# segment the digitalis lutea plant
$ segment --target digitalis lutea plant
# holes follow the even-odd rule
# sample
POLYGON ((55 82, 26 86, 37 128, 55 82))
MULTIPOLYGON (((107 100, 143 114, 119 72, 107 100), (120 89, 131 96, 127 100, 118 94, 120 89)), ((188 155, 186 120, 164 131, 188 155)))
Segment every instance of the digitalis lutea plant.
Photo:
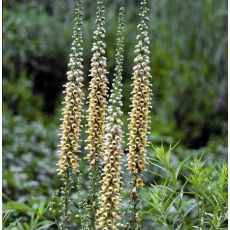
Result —
POLYGON ((97 213, 97 229, 109 230, 110 229, 117 229, 116 222, 119 217, 120 194, 121 184, 121 159, 123 154, 122 145, 123 135, 122 128, 123 124, 121 120, 122 112, 121 108, 122 106, 122 73, 123 69, 124 35, 124 8, 122 7, 119 12, 116 55, 115 57, 116 61, 115 76, 113 82, 106 115, 105 130, 105 138, 103 148, 103 162, 102 185, 100 195, 100 207, 97 213))
POLYGON ((69 69, 67 73, 67 82, 64 86, 65 88, 64 92, 65 96, 63 104, 64 104, 64 108, 62 110, 62 123, 60 127, 61 130, 59 150, 60 158, 57 164, 57 170, 58 174, 61 178, 62 184, 60 191, 61 200, 59 214, 61 220, 57 220, 59 229, 67 229, 69 225, 70 219, 71 192, 72 192, 74 182, 73 181, 73 175, 78 173, 79 160, 76 154, 80 151, 80 137, 82 110, 83 97, 84 97, 82 90, 83 84, 83 57, 83 50, 82 45, 83 41, 82 34, 82 20, 83 0, 78 0, 75 11, 74 27, 73 32, 70 58, 68 65, 69 69))
POLYGON ((132 215, 130 223, 131 225, 131 229, 138 229, 138 200, 139 200, 138 196, 139 188, 143 186, 144 183, 141 177, 141 172, 145 169, 146 165, 146 148, 148 144, 148 132, 149 114, 151 106, 151 95, 152 97, 150 79, 151 77, 149 63, 150 63, 149 54, 150 54, 149 47, 149 42, 147 21, 149 20, 147 16, 148 9, 146 0, 141 0, 140 15, 140 23, 138 26, 139 32, 137 36, 137 44, 135 47, 136 58, 134 59, 133 76, 132 75, 133 83, 132 97, 131 99, 132 103, 131 107, 130 118, 129 131, 130 129, 129 138, 128 168, 130 171, 132 176, 133 186, 131 193, 131 198, 133 202, 133 208, 132 215))
POLYGON ((91 229, 95 229, 95 217, 98 204, 98 192, 100 177, 100 159, 102 155, 102 150, 104 138, 105 108, 106 110, 107 84, 107 76, 106 78, 107 70, 106 71, 107 64, 107 60, 105 56, 105 51, 106 45, 104 41, 105 33, 104 0, 98 0, 96 23, 97 27, 94 33, 93 40, 93 56, 91 60, 91 65, 90 74, 91 78, 89 89, 90 89, 89 100, 88 120, 87 141, 87 147, 88 153, 86 158, 89 164, 89 168, 90 187, 89 196, 90 226, 91 229))

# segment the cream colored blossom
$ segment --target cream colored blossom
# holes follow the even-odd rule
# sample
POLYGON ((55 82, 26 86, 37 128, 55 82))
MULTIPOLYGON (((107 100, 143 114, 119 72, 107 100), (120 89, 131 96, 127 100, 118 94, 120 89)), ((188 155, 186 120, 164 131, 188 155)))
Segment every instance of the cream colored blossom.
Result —
POLYGON ((64 86, 65 88, 64 92, 65 96, 63 104, 64 104, 64 108, 62 110, 62 123, 60 127, 61 131, 60 138, 60 159, 57 164, 58 168, 58 174, 61 175, 65 173, 67 169, 74 171, 78 170, 78 158, 76 154, 80 149, 79 143, 80 141, 80 129, 82 105, 83 95, 82 89, 83 85, 83 64, 82 66, 83 61, 82 54, 83 50, 82 45, 83 40, 82 37, 82 13, 82 1, 80 0, 77 3, 77 7, 75 11, 75 16, 73 36, 72 35, 73 40, 71 48, 71 52, 68 66, 69 70, 67 73, 67 82, 64 86))
POLYGON ((95 229, 96 221, 96 213, 98 209, 98 196, 99 184, 101 176, 100 167, 100 160, 102 156, 103 143, 104 139, 105 130, 105 112, 106 108, 107 88, 107 60, 105 56, 105 51, 106 45, 104 41, 105 35, 104 0, 98 0, 97 8, 97 12, 96 23, 97 27, 94 33, 93 40, 93 46, 92 50, 93 54, 91 61, 91 66, 90 73, 91 79, 89 89, 90 90, 89 97, 88 121, 87 140, 87 144, 86 149, 88 153, 86 157, 84 158, 88 160, 89 168, 89 178, 90 182, 88 194, 88 198, 89 202, 87 208, 89 215, 89 229, 95 229))
POLYGON ((90 92, 89 97, 88 122, 88 126, 87 135, 88 133, 87 142, 87 147, 88 153, 86 158, 88 161, 91 168, 95 167, 101 155, 104 136, 105 111, 107 91, 107 60, 105 56, 105 51, 106 45, 104 41, 105 34, 104 23, 105 25, 105 20, 102 14, 104 14, 104 10, 103 1, 99 0, 98 3, 97 19, 96 21, 97 25, 97 29, 94 33, 94 39, 92 51, 93 51, 93 56, 91 60, 91 66, 90 73, 91 79, 89 88, 90 92))
POLYGON ((119 217, 119 212, 118 214, 121 199, 120 197, 121 183, 121 157, 123 154, 122 145, 123 139, 123 135, 122 128, 123 124, 121 120, 122 110, 121 112, 122 100, 122 91, 121 86, 122 74, 123 56, 124 36, 123 32, 124 28, 124 8, 121 8, 119 13, 117 41, 116 60, 115 78, 114 78, 108 107, 105 128, 105 137, 103 147, 103 160, 104 164, 102 177, 102 184, 100 198, 100 207, 97 213, 98 220, 97 221, 97 229, 117 229, 115 225, 117 220, 119 217))
POLYGON ((149 43, 150 43, 147 30, 148 29, 147 24, 148 19, 147 14, 148 9, 147 8, 146 1, 142 0, 141 3, 140 23, 138 26, 139 32, 137 36, 137 44, 135 47, 136 58, 134 59, 133 76, 132 75, 133 83, 132 97, 131 99, 132 103, 131 107, 129 128, 130 132, 129 137, 128 168, 131 172, 135 186, 138 187, 143 186, 143 181, 139 178, 141 171, 145 170, 146 162, 146 147, 148 143, 148 132, 149 114, 151 106, 151 97, 152 97, 150 80, 151 78, 149 63, 150 65, 149 52, 149 43))

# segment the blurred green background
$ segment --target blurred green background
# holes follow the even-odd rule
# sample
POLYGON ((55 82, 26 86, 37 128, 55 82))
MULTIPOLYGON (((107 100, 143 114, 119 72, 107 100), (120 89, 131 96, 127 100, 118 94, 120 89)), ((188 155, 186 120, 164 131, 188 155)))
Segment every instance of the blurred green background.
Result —
MULTIPOLYGON (((30 206, 37 207, 40 201, 47 202, 54 189, 59 186, 56 174, 57 150, 59 127, 61 114, 62 86, 66 80, 68 57, 70 50, 73 21, 74 0, 28 0, 3 0, 3 199, 5 203, 14 200, 24 202, 30 206)), ((175 143, 180 140, 180 146, 175 153, 176 158, 183 159, 187 153, 205 153, 208 160, 222 162, 227 160, 227 0, 193 0, 189 1, 177 0, 150 0, 150 13, 151 67, 153 90, 153 108, 151 114, 150 140, 154 145, 175 143)), ((138 11, 139 1, 130 0, 107 1, 106 8, 106 37, 110 86, 112 81, 115 62, 114 58, 118 8, 124 3, 126 10, 125 48, 125 58, 123 79, 124 99, 124 115, 125 127, 127 131, 127 114, 129 110, 131 86, 131 78, 138 19, 138 11)), ((87 94, 89 81, 88 72, 91 55, 92 35, 95 28, 95 17, 96 1, 85 0, 85 4, 83 29, 84 36, 85 93, 87 94)))

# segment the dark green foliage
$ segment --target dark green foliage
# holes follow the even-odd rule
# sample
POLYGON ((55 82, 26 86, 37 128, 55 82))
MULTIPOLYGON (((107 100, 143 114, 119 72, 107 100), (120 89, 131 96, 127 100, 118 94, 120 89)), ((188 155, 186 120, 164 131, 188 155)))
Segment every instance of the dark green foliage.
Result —
MULTIPOLYGON (((55 107, 55 102, 58 97, 61 90, 64 79, 67 63, 67 55, 70 50, 65 47, 70 47, 71 29, 72 24, 67 14, 63 19, 61 13, 61 8, 53 9, 57 11, 52 16, 47 13, 41 4, 39 8, 33 1, 26 4, 16 4, 17 7, 10 9, 4 7, 3 12, 3 19, 4 23, 3 34, 4 39, 3 46, 4 55, 3 60, 3 81, 5 85, 13 85, 13 87, 20 84, 20 78, 23 74, 33 81, 32 90, 35 95, 41 92, 43 101, 43 110, 53 112, 55 107)), ((10 94, 4 88, 3 93, 4 99, 10 102, 14 100, 14 95, 10 94)), ((12 104, 8 104, 17 112, 18 107, 20 108, 19 104, 16 103, 12 104)))
MULTIPOLYGON (((162 1, 158 5, 154 0, 151 9, 152 53, 151 51, 153 67, 153 82, 155 95, 154 99, 155 113, 158 113, 153 117, 163 116, 162 121, 168 122, 173 120, 173 128, 179 131, 179 138, 183 137, 182 143, 193 148, 198 148, 206 144, 210 137, 222 134, 226 132, 226 124, 222 121, 226 119, 227 91, 226 83, 227 65, 225 61, 227 56, 227 45, 226 20, 227 14, 226 7, 227 1, 221 1, 220 4, 214 1, 183 1, 176 0, 172 1, 162 1), (193 17, 190 15, 197 15, 193 17), (156 104, 161 106, 155 106, 156 104)), ((153 121, 153 127, 157 123, 153 121)))
POLYGON ((21 116, 13 116, 8 113, 3 116, 3 167, 7 169, 3 173, 3 193, 4 201, 11 199, 17 199, 21 197, 25 201, 28 196, 32 197, 37 195, 37 199, 44 199, 43 195, 47 195, 50 194, 49 187, 55 185, 55 180, 54 180, 56 172, 55 167, 57 157, 55 153, 57 142, 57 130, 50 129, 48 132, 46 127, 37 122, 28 123, 21 116), (22 197, 24 193, 25 197, 22 197))
MULTIPOLYGON (((44 213, 45 209, 39 214, 37 213, 39 203, 44 204, 47 208, 49 197, 51 196, 53 188, 57 186, 55 165, 57 160, 56 152, 57 138, 57 130, 50 128, 49 131, 41 124, 37 122, 28 123, 25 119, 19 116, 13 116, 9 113, 5 113, 3 119, 3 168, 5 169, 3 172, 3 198, 4 210, 11 210, 11 213, 5 221, 5 227, 11 223, 11 227, 9 229, 14 226, 18 229, 31 229, 29 228, 20 228, 19 225, 25 223, 32 223, 35 217, 39 223, 48 218, 44 213), (12 203, 12 201, 19 201, 19 203, 12 203), (16 221, 16 217, 21 217, 16 221), (27 204, 29 208, 26 205, 27 204)), ((7 211, 4 211, 3 215, 7 215, 7 211)), ((44 221, 41 226, 46 225, 44 221)), ((51 229, 47 227, 42 229, 51 229)))
POLYGON ((40 113, 43 103, 43 101, 40 95, 34 95, 32 91, 34 77, 32 76, 27 77, 26 71, 22 70, 19 74, 20 74, 17 79, 18 80, 13 80, 13 78, 9 79, 3 79, 3 101, 7 102, 8 103, 3 103, 3 110, 10 113, 15 114, 19 114, 26 118, 26 119, 30 121, 39 120, 44 120, 40 113), (19 85, 17 86, 19 87, 15 87, 15 84, 19 85))

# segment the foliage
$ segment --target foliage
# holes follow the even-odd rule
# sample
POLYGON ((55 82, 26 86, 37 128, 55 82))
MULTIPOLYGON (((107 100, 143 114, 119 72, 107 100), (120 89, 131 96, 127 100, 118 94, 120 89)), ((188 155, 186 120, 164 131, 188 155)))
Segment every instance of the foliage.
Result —
POLYGON ((46 196, 50 194, 50 187, 54 187, 56 183, 54 179, 56 174, 55 170, 55 166, 57 159, 56 153, 57 137, 57 130, 51 128, 49 132, 46 127, 37 122, 28 123, 21 116, 13 116, 8 112, 3 118, 3 168, 8 169, 3 171, 3 201, 16 200, 20 198, 22 202, 29 199, 36 200, 46 200, 46 196))
POLYGON ((4 207, 4 210, 5 214, 3 218, 3 228, 6 230, 13 230, 11 229, 20 230, 44 230, 49 229, 51 228, 49 227, 53 225, 53 222, 49 221, 44 218, 44 213, 46 210, 45 204, 41 202, 40 205, 35 208, 32 208, 28 206, 23 203, 10 201, 10 202, 6 203, 4 207), (7 226, 6 225, 8 219, 12 217, 16 213, 20 214, 21 217, 12 222, 7 226), (25 221, 24 215, 28 215, 30 219, 28 223, 25 221))
MULTIPOLYGON (((11 89, 11 95, 7 90, 10 88, 15 88, 15 85, 21 85, 23 78, 23 85, 27 84, 31 84, 32 93, 38 94, 42 92, 43 106, 43 110, 53 111, 55 103, 52 102, 58 97, 58 93, 62 90, 61 86, 63 81, 63 74, 66 69, 66 64, 67 54, 69 50, 67 49, 70 37, 71 27, 67 26, 68 20, 61 20, 60 16, 57 12, 51 16, 44 12, 44 8, 42 6, 38 7, 33 1, 25 4, 18 4, 13 9, 4 7, 3 12, 3 19, 4 23, 3 34, 4 39, 3 48, 4 53, 3 62, 3 82, 7 87, 7 89, 4 88, 3 93, 4 98, 16 113, 20 112, 20 104, 15 99, 11 89), (11 103, 12 100, 14 104, 11 103)), ((24 92, 26 95, 26 90, 24 92)))
MULTIPOLYGON (((56 151, 57 137, 57 130, 48 129, 36 122, 28 123, 21 117, 17 116, 16 117, 8 115, 4 116, 3 125, 3 169, 3 203, 10 209, 7 203, 13 200, 18 200, 29 205, 29 207, 36 207, 39 202, 47 202, 52 194, 54 189, 58 187, 59 183, 55 178, 55 164, 57 161, 56 151), (14 132, 14 136, 10 135, 14 132)), ((157 149, 158 159, 155 151, 154 155, 150 149, 149 153, 151 156, 150 162, 145 180, 148 186, 144 189, 145 197, 145 201, 153 198, 158 195, 162 195, 162 189, 166 190, 164 196, 166 198, 172 196, 170 201, 160 199, 162 203, 158 204, 163 206, 167 202, 174 204, 180 201, 174 201, 175 197, 179 198, 182 192, 184 193, 182 197, 183 203, 180 207, 186 210, 195 206, 195 202, 192 175, 196 175, 197 171, 192 171, 192 165, 188 158, 185 162, 180 163, 180 159, 184 159, 185 157, 178 158, 178 154, 188 156, 190 151, 182 148, 174 149, 169 157, 170 152, 160 147, 157 149), (157 184, 153 183, 153 187, 148 187, 150 183, 154 180, 157 184), (176 194, 173 186, 176 184, 177 187, 176 194), (149 171, 155 172, 152 176, 149 171), (172 168, 176 169, 170 174, 172 168), (187 179, 192 180, 186 184, 187 179), (154 192, 159 190, 159 194, 154 192), (174 174, 174 183, 173 180, 173 172, 174 174)), ((210 179, 206 181, 211 189, 210 193, 208 186, 204 186, 205 189, 202 194, 204 200, 209 199, 205 207, 209 212, 214 210, 213 205, 210 201, 210 197, 216 198, 220 205, 220 198, 219 194, 223 193, 223 198, 226 199, 226 194, 222 192, 218 194, 217 191, 218 184, 223 183, 224 169, 227 170, 225 165, 221 171, 220 166, 212 165, 215 160, 213 156, 217 150, 213 149, 212 144, 217 149, 222 149, 218 156, 222 159, 226 155, 227 149, 223 149, 222 143, 215 142, 209 144, 210 147, 204 148, 198 151, 193 151, 190 157, 193 161, 198 152, 205 153, 204 157, 208 165, 201 166, 205 172, 209 173, 210 179)), ((143 214, 145 218, 143 229, 147 229, 154 223, 158 223, 157 219, 152 219, 153 213, 155 218, 160 216, 159 211, 163 212, 163 210, 150 210, 149 204, 145 202, 145 211, 143 214)), ((22 215, 21 212, 16 211, 11 214, 9 219, 5 221, 7 226, 22 215)), ((31 213, 29 209, 24 209, 23 222, 30 224, 31 213)), ((197 211, 196 209, 185 215, 186 223, 190 222, 190 217, 194 221, 197 211)), ((51 220, 50 213, 45 213, 46 221, 51 220)), ((168 212, 171 221, 175 213, 168 212)), ((221 207, 223 212, 226 208, 223 203, 221 207)), ((83 163, 81 170, 85 173, 83 163)), ((226 187, 226 183, 223 187, 223 192, 226 187)), ((167 214, 165 209, 164 216, 167 214)))
POLYGON ((154 183, 150 183, 148 187, 144 188, 142 192, 142 201, 144 204, 144 216, 152 220, 148 228, 161 229, 227 229, 227 217, 228 207, 227 209, 228 198, 227 191, 228 167, 225 163, 221 164, 214 164, 208 165, 202 160, 202 156, 194 155, 189 156, 181 162, 177 162, 173 163, 171 154, 175 146, 171 147, 167 150, 162 146, 154 148, 154 154, 149 159, 149 167, 148 172, 152 174, 154 179, 154 183))
POLYGON ((3 201, 4 229, 50 229, 49 225, 53 224, 46 210, 49 203, 49 198, 52 194, 53 189, 60 184, 55 180, 56 176, 55 166, 57 159, 56 153, 57 137, 57 130, 50 126, 49 130, 39 122, 35 122, 28 123, 22 116, 14 116, 9 112, 4 114, 3 119, 3 195, 3 201))
MULTIPOLYGON (((160 215, 172 222, 166 222, 170 225, 173 221, 177 224, 182 220, 178 217, 175 212, 176 205, 184 211, 183 215, 186 224, 196 220, 197 210, 197 206, 195 198, 195 191, 206 203, 205 208, 211 215, 207 214, 208 224, 215 220, 213 217, 217 218, 216 221, 220 221, 220 212, 215 213, 215 207, 223 212, 221 214, 223 219, 226 211, 227 198, 226 183, 227 169, 225 164, 217 165, 212 165, 214 161, 213 158, 205 162, 201 161, 198 153, 207 152, 202 158, 208 159, 209 155, 213 155, 213 152, 208 152, 212 148, 202 149, 198 151, 193 151, 191 155, 185 159, 185 156, 189 156, 189 150, 185 153, 183 158, 178 158, 178 153, 183 152, 183 148, 172 149, 167 150, 161 146, 155 148, 156 152, 149 149, 150 159, 145 176, 146 186, 142 189, 142 193, 144 208, 143 214, 144 218, 143 229, 148 229, 153 226, 160 229, 171 229, 166 227, 162 226, 160 215), (194 178, 201 180, 199 183, 203 184, 204 191, 194 190, 195 183, 194 178), (210 178, 204 181, 203 175, 198 169, 197 165, 201 167, 204 172, 209 175, 204 178, 210 178), (160 201, 157 206, 153 206, 153 201, 157 202, 156 199, 160 201), (214 206, 216 201, 219 206, 214 206)), ((30 224, 32 215, 36 215, 39 203, 45 203, 51 205, 49 201, 53 191, 60 185, 55 175, 55 164, 57 161, 56 149, 57 139, 57 130, 48 129, 36 122, 28 123, 21 117, 5 116, 3 122, 3 169, 3 201, 5 206, 3 212, 5 219, 5 226, 16 225, 18 229, 23 229, 17 226, 17 222, 22 225, 25 223, 30 224), (13 141, 11 133, 15 134, 13 141), (14 203, 17 199, 20 205, 14 203), (9 215, 8 219, 5 218, 9 215)), ((51 218, 50 214, 47 210, 42 215, 39 223, 46 220, 49 225, 51 218)), ((79 222, 75 208, 73 218, 78 224, 79 222)), ((216 147, 222 148, 222 144, 215 142, 216 147)), ((224 149, 220 156, 226 155, 227 149, 224 149)), ((81 170, 84 174, 84 162, 81 166, 81 170)), ((83 201, 85 194, 78 198, 83 201)), ((124 211, 127 210, 127 204, 124 204, 124 211)), ((77 203, 76 194, 73 194, 74 199, 77 203)))
POLYGON ((19 114, 24 117, 28 119, 30 121, 37 120, 41 121, 45 119, 42 118, 41 110, 43 103, 42 99, 40 95, 34 95, 32 91, 32 82, 33 76, 27 77, 25 70, 21 71, 19 77, 18 75, 17 84, 21 87, 15 87, 15 86, 10 79, 4 79, 3 82, 3 86, 4 90, 3 95, 3 101, 7 99, 7 103, 3 103, 3 110, 5 111, 9 111, 9 113, 19 114))

